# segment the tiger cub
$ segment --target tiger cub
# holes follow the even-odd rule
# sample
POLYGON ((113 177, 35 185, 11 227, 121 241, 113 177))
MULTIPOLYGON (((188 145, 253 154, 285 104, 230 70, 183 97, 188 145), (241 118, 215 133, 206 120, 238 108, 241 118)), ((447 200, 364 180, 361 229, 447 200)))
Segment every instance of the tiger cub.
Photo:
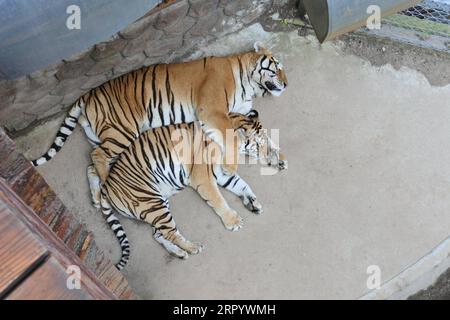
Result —
POLYGON ((237 170, 237 150, 221 139, 232 126, 228 112, 245 114, 252 110, 252 97, 270 95, 279 96, 287 87, 287 79, 282 65, 268 50, 255 46, 256 51, 225 57, 210 57, 199 60, 182 63, 155 65, 136 70, 107 82, 85 94, 75 102, 59 131, 50 149, 41 157, 31 162, 34 166, 38 166, 50 160, 63 146, 67 138, 71 134, 77 123, 81 124, 89 140, 95 146, 90 156, 101 181, 105 181, 110 167, 121 153, 125 149, 143 132, 151 128, 199 120, 203 122, 205 131, 214 141, 220 145, 224 153, 229 154, 227 163, 223 163, 223 169, 230 174, 237 170))
MULTIPOLYGON (((129 258, 130 249, 127 237, 119 221, 112 211, 113 208, 125 216, 147 222, 154 227, 154 238, 172 254, 181 258, 187 258, 189 254, 196 254, 202 251, 202 245, 185 239, 178 230, 170 211, 168 197, 188 186, 196 190, 199 194, 214 210, 228 230, 234 231, 242 228, 242 219, 227 203, 221 194, 218 186, 224 187, 241 198, 246 208, 255 213, 262 213, 262 207, 249 185, 236 174, 228 175, 223 172, 221 164, 223 155, 219 146, 207 136, 199 122, 172 125, 146 131, 123 152, 110 170, 109 175, 103 185, 95 174, 88 173, 94 203, 99 201, 104 216, 121 244, 122 254, 120 261, 116 266, 120 270, 125 266, 129 258)), ((253 111, 246 116, 235 113, 230 114, 231 123, 240 135, 241 153, 260 158, 281 168, 286 165, 279 158, 279 150, 270 140, 258 120, 258 113, 253 111)), ((89 170, 96 170, 91 166, 89 170)))

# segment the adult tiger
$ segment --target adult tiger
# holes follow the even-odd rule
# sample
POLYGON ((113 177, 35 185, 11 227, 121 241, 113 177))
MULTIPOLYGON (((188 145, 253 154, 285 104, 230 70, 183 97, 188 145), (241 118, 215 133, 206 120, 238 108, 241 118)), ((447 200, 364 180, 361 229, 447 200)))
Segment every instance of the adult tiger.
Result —
MULTIPOLYGON (((252 212, 261 213, 262 207, 248 184, 236 174, 230 175, 224 174, 221 166, 222 154, 218 145, 207 138, 199 122, 193 122, 161 127, 144 132, 126 149, 121 154, 112 166, 105 183, 101 186, 98 176, 89 176, 94 203, 100 203, 103 214, 121 244, 122 252, 120 262, 116 265, 118 269, 122 269, 128 261, 130 253, 129 241, 119 221, 112 211, 112 207, 123 215, 149 223, 155 228, 154 238, 171 253, 181 258, 187 258, 189 254, 199 253, 202 249, 202 245, 188 241, 179 233, 169 208, 169 196, 189 186, 196 190, 203 199, 212 207, 228 230, 235 231, 242 227, 242 219, 234 210, 230 208, 220 192, 218 185, 227 189, 241 198, 245 206, 252 212)), ((232 125, 242 135, 240 151, 254 157, 265 160, 281 169, 285 168, 279 160, 279 150, 270 140, 258 120, 258 113, 254 110, 245 116, 232 112, 229 117, 232 125)))
POLYGON ((223 167, 224 171, 231 174, 237 170, 237 150, 231 146, 226 146, 225 135, 227 129, 232 129, 228 113, 233 112, 245 114, 252 110, 252 97, 270 94, 278 97, 287 87, 287 79, 282 66, 270 52, 255 45, 255 51, 227 57, 210 57, 190 62, 149 66, 129 73, 109 81, 85 94, 76 101, 61 127, 52 145, 45 155, 32 162, 34 166, 39 166, 54 157, 64 144, 79 121, 89 140, 95 146, 90 156, 102 183, 106 179, 110 166, 121 152, 126 148, 143 132, 151 128, 200 120, 204 126, 205 132, 221 146, 227 160, 223 167))

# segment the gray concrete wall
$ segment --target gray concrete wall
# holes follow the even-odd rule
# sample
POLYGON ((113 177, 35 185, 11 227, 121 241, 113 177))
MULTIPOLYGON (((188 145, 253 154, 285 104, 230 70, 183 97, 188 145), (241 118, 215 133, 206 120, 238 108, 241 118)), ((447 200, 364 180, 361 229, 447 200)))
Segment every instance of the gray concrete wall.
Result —
POLYGON ((49 119, 65 111, 79 96, 109 80, 135 69, 157 63, 166 63, 183 60, 191 53, 200 49, 213 40, 239 30, 254 21, 275 3, 282 2, 278 0, 242 0, 238 1, 222 0, 181 0, 172 2, 167 6, 156 8, 134 23, 126 27, 106 41, 97 44, 71 58, 65 59, 46 68, 15 80, 0 80, 0 126, 5 126, 7 131, 14 136, 19 132, 49 119))

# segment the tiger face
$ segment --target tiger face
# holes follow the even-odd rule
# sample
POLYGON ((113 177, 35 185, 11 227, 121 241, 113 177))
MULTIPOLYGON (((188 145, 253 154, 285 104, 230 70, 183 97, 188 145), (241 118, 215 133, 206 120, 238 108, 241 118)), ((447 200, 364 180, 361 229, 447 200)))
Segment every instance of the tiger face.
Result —
POLYGON ((261 54, 256 63, 256 66, 252 73, 252 78, 257 84, 261 90, 263 97, 267 92, 274 96, 280 96, 286 88, 288 84, 287 78, 282 64, 268 51, 265 49, 257 51, 261 54))
POLYGON ((252 158, 256 159, 269 166, 277 168, 281 170, 287 168, 287 163, 280 155, 280 150, 273 142, 267 134, 267 129, 264 129, 262 125, 257 118, 257 115, 256 111, 252 109, 252 113, 256 113, 256 117, 254 118, 254 124, 250 127, 240 131, 241 137, 240 153, 247 155, 252 158))

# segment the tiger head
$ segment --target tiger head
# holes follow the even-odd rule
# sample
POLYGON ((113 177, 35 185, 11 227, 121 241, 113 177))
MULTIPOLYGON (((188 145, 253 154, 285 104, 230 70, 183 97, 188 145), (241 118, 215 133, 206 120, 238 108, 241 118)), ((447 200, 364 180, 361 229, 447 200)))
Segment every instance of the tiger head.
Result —
POLYGON ((287 162, 281 154, 279 149, 268 136, 267 129, 263 128, 261 123, 258 118, 259 118, 258 112, 255 110, 251 110, 246 116, 252 120, 250 125, 243 127, 241 131, 241 140, 240 153, 247 155, 252 158, 256 159, 271 167, 275 167, 282 170, 287 168, 287 162))
POLYGON ((280 96, 286 88, 288 84, 287 78, 282 64, 274 57, 270 51, 262 47, 258 44, 255 44, 255 54, 256 62, 250 76, 260 90, 259 95, 263 96, 269 93, 274 96, 280 96))

